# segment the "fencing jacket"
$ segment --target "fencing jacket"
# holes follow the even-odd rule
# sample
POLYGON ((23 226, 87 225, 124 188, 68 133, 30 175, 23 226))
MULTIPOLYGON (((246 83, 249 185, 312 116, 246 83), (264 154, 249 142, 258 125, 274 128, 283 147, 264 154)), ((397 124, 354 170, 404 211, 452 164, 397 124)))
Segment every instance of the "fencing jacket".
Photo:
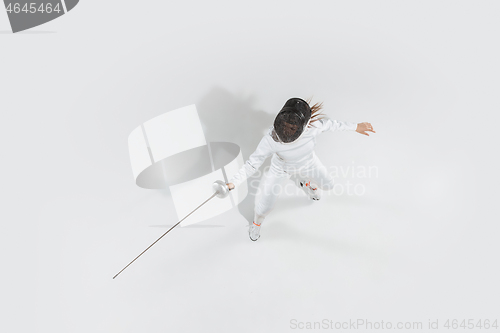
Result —
POLYGON ((327 131, 339 131, 356 130, 358 124, 354 123, 337 121, 328 118, 324 118, 311 123, 311 127, 307 128, 301 137, 295 142, 288 144, 284 144, 274 141, 271 134, 273 127, 271 127, 268 133, 262 138, 255 151, 249 158, 238 172, 231 177, 229 182, 237 186, 254 174, 268 157, 275 154, 278 159, 286 164, 290 168, 299 168, 304 162, 312 159, 316 142, 316 136, 321 133, 327 131))

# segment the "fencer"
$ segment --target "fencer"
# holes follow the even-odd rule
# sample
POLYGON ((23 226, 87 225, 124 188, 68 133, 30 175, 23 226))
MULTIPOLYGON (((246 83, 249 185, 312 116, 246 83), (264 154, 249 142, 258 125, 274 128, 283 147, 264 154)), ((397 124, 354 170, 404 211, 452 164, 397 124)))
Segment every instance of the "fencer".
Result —
POLYGON ((229 189, 235 188, 255 173, 267 158, 271 156, 271 164, 269 169, 264 175, 260 185, 260 190, 255 198, 254 219, 249 229, 249 236, 252 241, 258 240, 260 236, 260 229, 265 218, 272 210, 287 180, 292 176, 298 180, 296 184, 313 200, 320 200, 319 188, 326 191, 333 189, 334 181, 333 177, 327 173, 327 169, 318 158, 314 152, 317 137, 320 133, 330 131, 355 131, 361 134, 369 136, 368 132, 375 132, 371 124, 366 122, 358 123, 338 121, 330 119, 320 112, 322 108, 322 103, 317 103, 312 106, 306 101, 300 98, 290 98, 276 116, 273 125, 261 140, 256 149, 238 172, 231 176, 227 184, 229 189))

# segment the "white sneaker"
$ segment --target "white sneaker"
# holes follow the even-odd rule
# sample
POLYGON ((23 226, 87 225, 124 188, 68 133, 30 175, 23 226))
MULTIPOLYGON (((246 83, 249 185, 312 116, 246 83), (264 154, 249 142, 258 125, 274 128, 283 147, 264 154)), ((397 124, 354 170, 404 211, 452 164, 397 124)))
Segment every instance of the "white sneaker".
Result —
POLYGON ((252 241, 257 241, 260 237, 260 231, 261 225, 257 225, 254 221, 249 228, 249 236, 252 241))
POLYGON ((321 197, 319 191, 317 187, 313 185, 311 185, 310 181, 307 181, 303 180, 299 182, 301 187, 311 200, 320 200, 321 197))

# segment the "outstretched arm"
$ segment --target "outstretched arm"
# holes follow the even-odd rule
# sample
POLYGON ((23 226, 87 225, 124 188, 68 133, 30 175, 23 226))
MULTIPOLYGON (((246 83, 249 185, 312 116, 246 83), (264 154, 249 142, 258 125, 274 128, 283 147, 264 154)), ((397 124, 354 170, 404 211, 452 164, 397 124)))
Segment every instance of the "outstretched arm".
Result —
POLYGON ((229 189, 233 189, 255 173, 267 158, 273 154, 274 152, 271 147, 267 141, 266 137, 263 137, 256 149, 254 153, 251 154, 249 158, 236 174, 233 175, 229 180, 228 184, 229 189))
POLYGON ((343 131, 354 130, 359 133, 369 136, 370 135, 365 132, 369 131, 375 133, 371 124, 367 122, 360 123, 358 124, 350 122, 346 122, 334 120, 328 118, 320 119, 321 125, 321 132, 328 131, 343 131))

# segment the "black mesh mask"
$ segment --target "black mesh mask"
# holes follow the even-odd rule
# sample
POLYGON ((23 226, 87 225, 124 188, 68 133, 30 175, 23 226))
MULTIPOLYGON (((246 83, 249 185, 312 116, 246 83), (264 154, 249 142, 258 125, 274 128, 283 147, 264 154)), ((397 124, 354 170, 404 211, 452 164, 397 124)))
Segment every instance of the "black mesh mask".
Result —
POLYGON ((311 110, 309 104, 301 98, 290 98, 285 104, 276 117, 274 123, 274 127, 272 135, 275 141, 283 143, 292 143, 298 139, 306 128, 311 116, 311 110))

